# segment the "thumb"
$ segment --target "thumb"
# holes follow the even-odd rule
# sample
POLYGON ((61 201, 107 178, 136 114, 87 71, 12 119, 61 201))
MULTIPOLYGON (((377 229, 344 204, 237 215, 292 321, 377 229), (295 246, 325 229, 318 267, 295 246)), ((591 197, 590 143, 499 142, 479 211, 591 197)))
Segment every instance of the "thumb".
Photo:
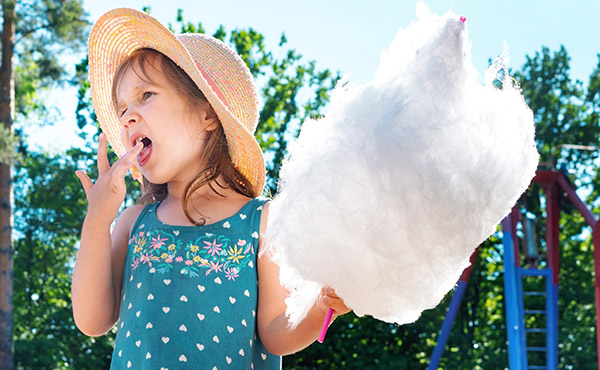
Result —
POLYGON ((83 171, 78 169, 75 173, 76 175, 79 179, 83 187, 87 197, 89 191, 94 184, 87 174, 83 171))

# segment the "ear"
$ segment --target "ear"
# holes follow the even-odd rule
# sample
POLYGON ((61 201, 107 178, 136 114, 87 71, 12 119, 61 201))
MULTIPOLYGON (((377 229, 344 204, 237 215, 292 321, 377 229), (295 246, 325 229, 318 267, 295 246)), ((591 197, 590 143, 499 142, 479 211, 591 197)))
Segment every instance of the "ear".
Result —
POLYGON ((212 131, 216 129, 220 123, 220 121, 213 108, 208 104, 205 108, 201 109, 201 117, 206 131, 212 131))

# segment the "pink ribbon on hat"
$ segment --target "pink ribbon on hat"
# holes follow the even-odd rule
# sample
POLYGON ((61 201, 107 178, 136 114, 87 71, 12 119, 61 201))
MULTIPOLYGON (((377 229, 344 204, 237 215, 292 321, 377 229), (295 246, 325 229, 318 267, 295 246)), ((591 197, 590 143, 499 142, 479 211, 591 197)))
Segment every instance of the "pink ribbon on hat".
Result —
POLYGON ((201 74, 204 78, 208 84, 209 86, 217 96, 222 103, 224 103, 231 111, 231 108, 227 100, 221 90, 214 81, 202 67, 197 63, 196 64, 196 65, 201 74))

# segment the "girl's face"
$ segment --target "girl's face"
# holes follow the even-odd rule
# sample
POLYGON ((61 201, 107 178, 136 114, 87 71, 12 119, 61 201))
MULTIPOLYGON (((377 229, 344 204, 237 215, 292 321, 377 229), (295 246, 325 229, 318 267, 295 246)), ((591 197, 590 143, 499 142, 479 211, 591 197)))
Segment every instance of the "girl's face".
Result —
POLYGON ((151 78, 144 78, 142 72, 134 65, 126 71, 116 91, 117 111, 123 126, 121 139, 128 150, 138 141, 144 142, 144 148, 138 156, 138 163, 142 173, 151 183, 158 184, 181 182, 186 184, 201 170, 200 159, 205 141, 206 131, 216 128, 218 123, 216 116, 209 106, 190 108, 185 98, 172 88, 163 73, 157 58, 152 58, 145 67, 151 78))

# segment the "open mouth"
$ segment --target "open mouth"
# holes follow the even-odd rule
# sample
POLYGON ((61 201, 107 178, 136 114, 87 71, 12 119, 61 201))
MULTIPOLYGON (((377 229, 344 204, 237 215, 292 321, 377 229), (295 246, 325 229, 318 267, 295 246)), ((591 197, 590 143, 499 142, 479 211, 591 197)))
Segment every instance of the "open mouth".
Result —
POLYGON ((144 136, 140 136, 135 140, 135 144, 139 143, 137 142, 142 142, 144 146, 140 153, 139 153, 137 158, 140 165, 140 166, 144 166, 148 161, 152 152, 152 141, 148 138, 144 136))

